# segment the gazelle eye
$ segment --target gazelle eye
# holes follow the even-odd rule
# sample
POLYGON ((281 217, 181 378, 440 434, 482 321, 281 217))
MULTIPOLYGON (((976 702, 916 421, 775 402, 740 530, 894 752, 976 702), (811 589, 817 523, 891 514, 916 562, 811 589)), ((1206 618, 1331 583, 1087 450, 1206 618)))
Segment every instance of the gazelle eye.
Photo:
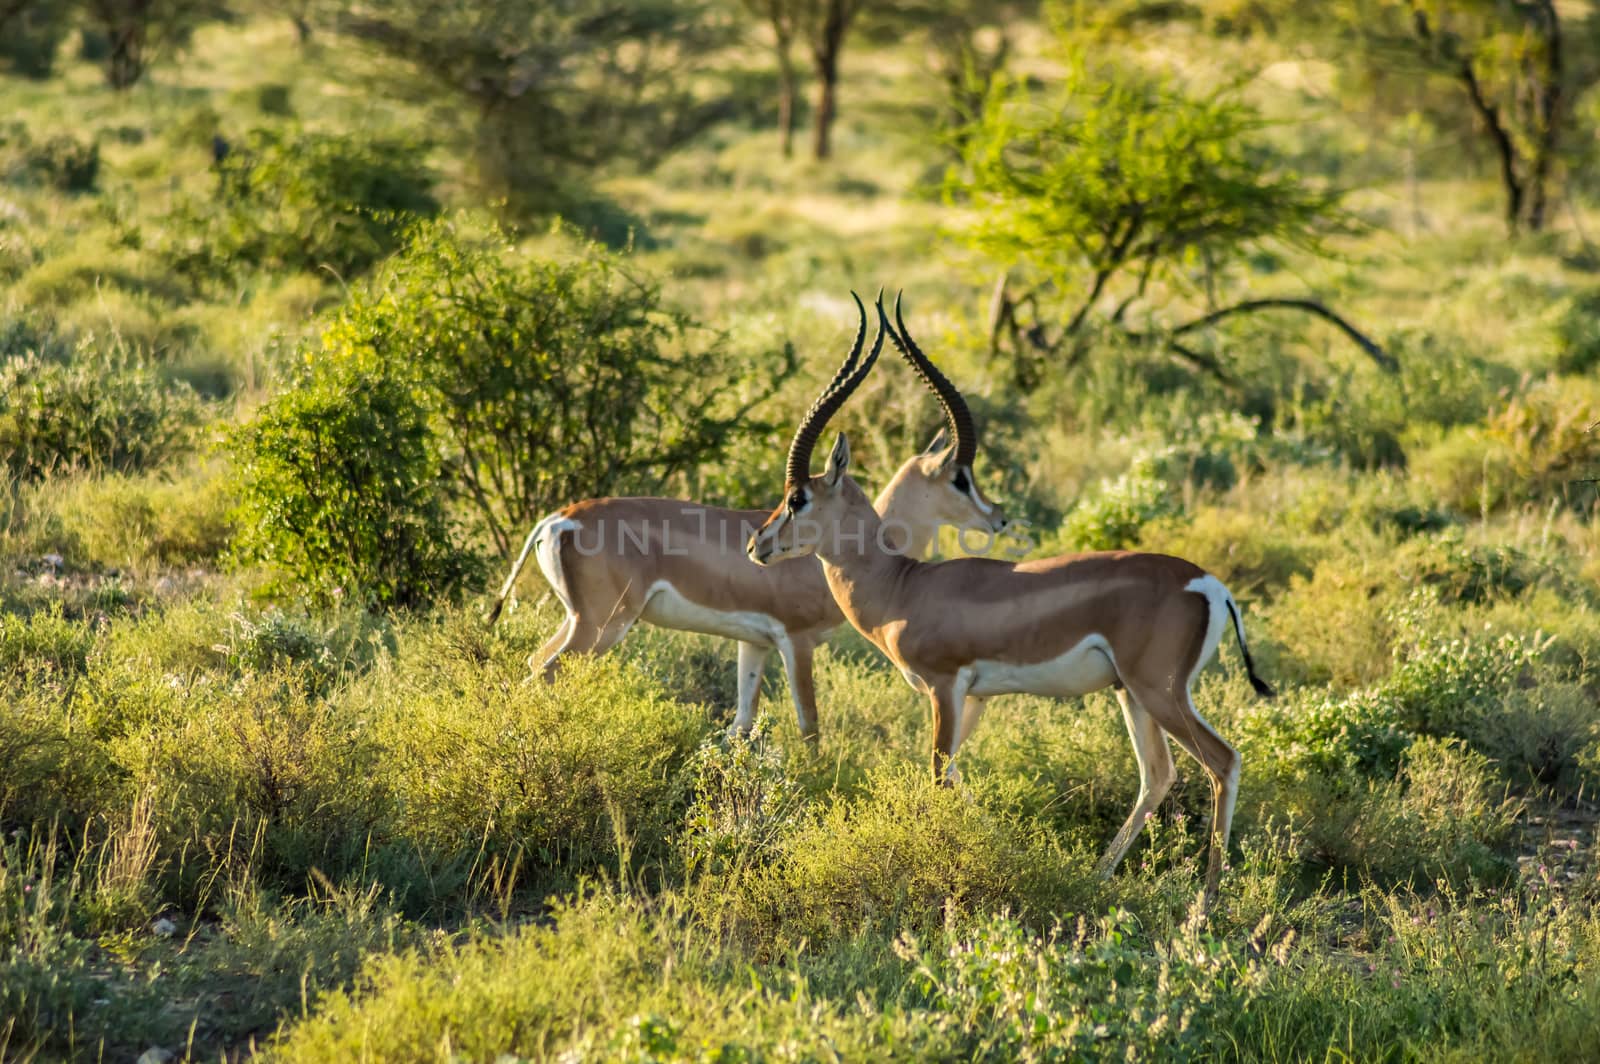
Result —
POLYGON ((797 491, 792 494, 788 500, 788 507, 791 512, 796 513, 806 504, 806 497, 804 491, 797 491))

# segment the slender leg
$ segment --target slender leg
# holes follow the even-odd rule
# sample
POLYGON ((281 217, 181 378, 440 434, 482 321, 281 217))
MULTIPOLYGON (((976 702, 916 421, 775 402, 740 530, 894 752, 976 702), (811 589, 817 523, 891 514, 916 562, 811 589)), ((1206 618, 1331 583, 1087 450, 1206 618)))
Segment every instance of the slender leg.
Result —
POLYGON ((815 644, 808 639, 784 639, 779 646, 786 673, 801 735, 809 743, 816 743, 819 733, 812 668, 815 644))
POLYGON ((1177 777, 1165 734, 1157 723, 1132 697, 1126 689, 1119 689, 1117 693, 1140 772, 1140 791, 1132 812, 1107 849, 1098 867, 1101 876, 1107 879, 1111 876, 1143 829, 1146 819, 1159 806, 1177 777))
POLYGON ((747 737, 753 726, 756 707, 759 698, 762 673, 771 648, 740 640, 738 644, 738 702, 736 715, 729 733, 747 737))
POLYGON ((1133 696, 1171 737, 1205 768, 1213 783, 1213 812, 1210 830, 1210 850, 1206 880, 1206 898, 1208 902, 1215 898, 1230 835, 1240 769, 1240 759, 1237 751, 1217 734, 1195 709, 1187 689, 1175 692, 1129 683, 1133 696))
POLYGON ((958 725, 961 719, 963 695, 955 683, 948 679, 929 686, 934 728, 934 743, 932 757, 932 769, 935 782, 948 787, 955 782, 951 774, 958 725))
POLYGON ((553 674, 544 672, 553 661, 559 652, 564 649, 572 637, 576 617, 570 611, 564 617, 554 634, 537 652, 528 659, 530 678, 536 673, 540 673, 547 682, 553 674))
POLYGON ((954 746, 951 752, 952 757, 967 740, 975 728, 986 706, 986 697, 969 695, 965 697, 954 746))
POLYGON ((565 642, 543 665, 542 678, 547 682, 551 682, 559 672, 563 658, 571 654, 590 654, 600 656, 612 649, 626 634, 631 627, 636 616, 613 616, 603 627, 587 623, 580 617, 573 618, 570 631, 565 642))

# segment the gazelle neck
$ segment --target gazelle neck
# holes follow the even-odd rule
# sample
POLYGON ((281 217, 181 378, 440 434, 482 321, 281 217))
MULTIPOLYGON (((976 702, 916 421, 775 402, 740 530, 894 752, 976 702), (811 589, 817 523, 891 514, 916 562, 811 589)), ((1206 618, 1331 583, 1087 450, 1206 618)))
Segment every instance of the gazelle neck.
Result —
POLYGON ((904 532, 888 526, 853 479, 846 477, 843 487, 843 510, 837 523, 822 529, 816 553, 823 563, 827 580, 837 602, 854 624, 864 631, 874 628, 903 572, 922 564, 894 539, 905 539, 904 532))
POLYGON ((874 501, 872 508, 879 516, 883 526, 881 534, 884 543, 891 551, 916 559, 925 559, 938 531, 939 521, 917 513, 900 490, 901 478, 897 476, 884 486, 874 501))

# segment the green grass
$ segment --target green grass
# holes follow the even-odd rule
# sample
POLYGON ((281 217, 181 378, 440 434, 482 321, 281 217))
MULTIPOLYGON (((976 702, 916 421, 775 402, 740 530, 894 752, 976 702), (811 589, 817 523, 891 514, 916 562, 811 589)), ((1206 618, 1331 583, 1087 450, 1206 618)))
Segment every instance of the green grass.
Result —
MULTIPOLYGON (((932 193, 945 160, 924 135, 929 88, 914 41, 847 54, 834 162, 781 161, 772 128, 719 124, 650 173, 596 174, 590 227, 663 282, 665 297, 749 353, 796 342, 803 366, 762 412, 784 425, 804 409, 847 341, 850 289, 904 288, 919 340, 970 396, 986 435, 978 473, 1048 552, 1101 541, 1184 555, 1222 576, 1242 601, 1257 663, 1283 696, 1257 701, 1228 646, 1196 686, 1200 710, 1244 755, 1235 841, 1214 912, 1195 911, 1210 789, 1191 763, 1117 877, 1102 883, 1091 868, 1138 792, 1133 759, 1114 699, 997 698, 962 755, 963 786, 942 791, 923 780, 930 729, 925 701, 848 629, 818 655, 821 742, 801 742, 779 668, 767 672, 758 742, 732 744, 733 648, 704 637, 640 628, 609 658, 575 666, 552 688, 526 684, 527 662, 560 618, 531 582, 519 610, 485 632, 475 605, 382 616, 306 605, 277 574, 234 559, 234 473, 214 442, 276 392, 296 345, 346 293, 328 272, 246 272, 203 285, 167 272, 156 252, 179 200, 207 193, 211 133, 239 141, 255 126, 425 137, 446 209, 479 208, 450 106, 375 96, 379 60, 322 43, 302 53, 286 20, 206 28, 186 57, 120 97, 75 59, 50 83, 0 79, 0 110, 38 132, 64 127, 101 145, 95 192, 0 180, 0 321, 1 357, 127 359, 158 388, 192 386, 197 438, 147 469, 68 468, 0 483, 0 1059, 132 1060, 153 1047, 193 1060, 767 1060, 988 1059, 1387 1060, 1581 1059, 1600 1031, 1600 921, 1595 800, 1600 760, 1600 529, 1590 477, 1600 468, 1592 205, 1579 198, 1551 234, 1507 240, 1489 175, 1444 152, 1425 161, 1414 214, 1396 139, 1339 104, 1323 66, 1285 62, 1247 90, 1276 119, 1276 145, 1306 169, 1360 185, 1350 203, 1366 224, 1325 260, 1296 255, 1252 265, 1253 293, 1316 292, 1385 344, 1403 370, 1386 376, 1324 327, 1293 318, 1236 322, 1206 342, 1273 401, 1270 419, 1161 356, 1108 343, 1023 395, 985 344, 992 268, 956 249, 963 216, 932 193)), ((928 439, 938 414, 910 375, 888 358, 839 419, 870 482, 928 439)), ((768 505, 786 432, 749 444, 706 478, 768 505)), ((1215 80, 1243 58, 1236 44, 1175 42, 1135 56, 1215 80)), ((1050 75, 1036 35, 1026 34, 1018 69, 1050 75)), ((522 239, 531 251, 573 244, 535 222, 522 239)))

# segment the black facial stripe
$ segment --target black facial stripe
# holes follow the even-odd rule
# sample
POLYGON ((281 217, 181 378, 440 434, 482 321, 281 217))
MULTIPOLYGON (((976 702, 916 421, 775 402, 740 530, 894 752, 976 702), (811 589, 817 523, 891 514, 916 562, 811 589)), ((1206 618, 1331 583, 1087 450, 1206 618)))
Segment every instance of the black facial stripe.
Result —
POLYGON ((971 494, 971 485, 968 479, 964 468, 958 468, 955 474, 952 482, 955 489, 965 494, 971 494))

